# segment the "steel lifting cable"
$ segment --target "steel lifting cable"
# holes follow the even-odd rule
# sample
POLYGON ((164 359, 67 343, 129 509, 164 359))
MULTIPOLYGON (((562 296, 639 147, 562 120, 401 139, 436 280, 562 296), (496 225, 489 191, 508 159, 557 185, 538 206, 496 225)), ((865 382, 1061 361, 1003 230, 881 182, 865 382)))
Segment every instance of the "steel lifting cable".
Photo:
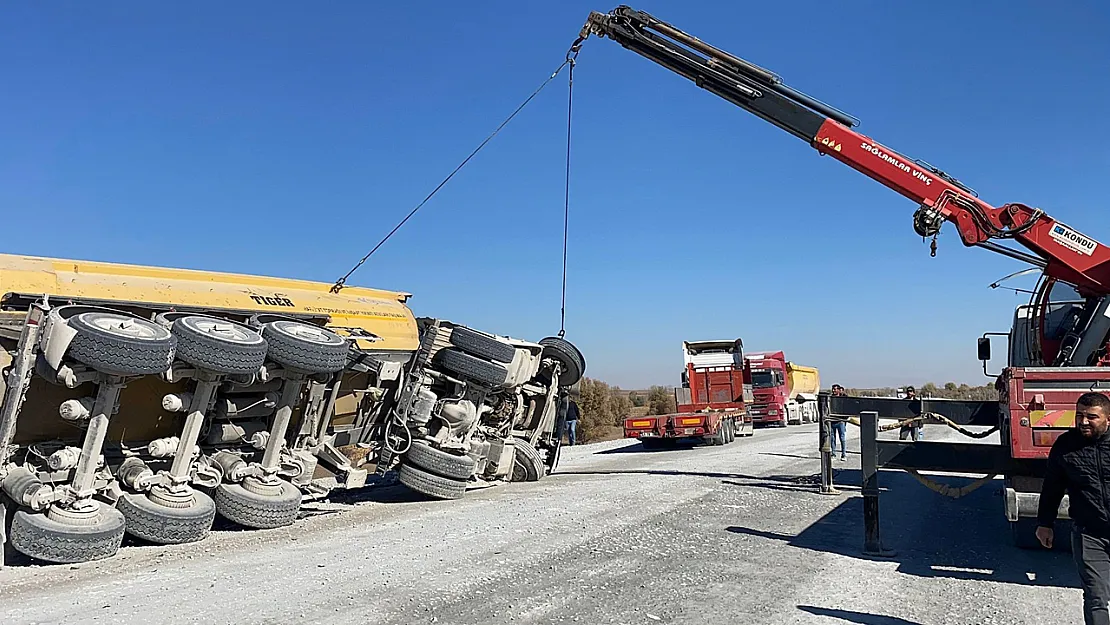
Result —
POLYGON ((569 214, 569 200, 571 153, 571 140, 573 97, 573 75, 577 56, 583 39, 579 38, 567 53, 566 62, 568 66, 567 136, 566 145, 565 191, 564 200, 564 227, 562 247, 562 275, 560 321, 560 330, 557 337, 563 338, 565 334, 566 291, 569 214))
MULTIPOLYGON (((442 188, 516 116, 534 98, 567 66, 572 67, 581 44, 579 40, 572 47, 563 63, 545 80, 489 135, 444 179, 386 235, 342 277, 338 279, 330 289, 331 293, 338 293, 345 285, 346 280, 358 269, 379 249, 442 188)), ((568 179, 567 202, 569 207, 569 143, 568 146, 568 179)), ((564 249, 565 249, 566 229, 564 225, 564 249)), ((565 251, 564 253, 564 276, 565 274, 565 251)), ((569 120, 568 122, 568 143, 569 141, 569 120)), ((564 279, 564 294, 565 292, 565 277, 564 279)))

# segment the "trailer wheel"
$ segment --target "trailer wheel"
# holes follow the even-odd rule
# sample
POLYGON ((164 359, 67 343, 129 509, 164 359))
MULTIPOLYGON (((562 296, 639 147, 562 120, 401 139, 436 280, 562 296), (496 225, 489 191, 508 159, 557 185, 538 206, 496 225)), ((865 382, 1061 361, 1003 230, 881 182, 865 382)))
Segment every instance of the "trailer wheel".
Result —
POLYGON ((648 450, 657 450, 663 448, 663 441, 659 439, 655 438, 640 438, 639 441, 643 449, 648 450))
POLYGON ((544 476, 544 463, 538 451, 530 442, 517 438, 514 442, 514 459, 511 480, 515 482, 526 481, 537 481, 544 476))
POLYGON ((448 478, 465 480, 472 476, 476 465, 474 458, 468 455, 459 456, 434 447, 423 441, 414 441, 406 454, 407 463, 433 474, 448 478))
POLYGON ((47 562, 70 564, 110 558, 116 554, 122 542, 125 528, 125 519, 121 512, 102 502, 92 501, 99 508, 91 524, 75 525, 60 522, 48 517, 46 513, 30 511, 22 508, 16 511, 13 518, 9 540, 13 548, 27 556, 47 562))
POLYGON ((200 541, 207 537, 212 526, 216 513, 216 507, 211 497, 194 489, 192 504, 184 508, 168 507, 152 501, 144 494, 124 493, 117 502, 117 507, 126 519, 126 533, 149 542, 159 544, 181 544, 200 541))
POLYGON ((173 362, 177 339, 167 330, 158 324, 131 316, 101 311, 89 311, 68 318, 68 325, 77 332, 67 349, 70 357, 94 369, 105 373, 124 376, 157 374, 166 371, 173 362))
POLYGON ((455 349, 446 349, 438 352, 438 357, 443 367, 461 376, 492 386, 500 386, 508 380, 508 370, 501 364, 487 361, 455 349))
POLYGON ((559 385, 563 387, 569 387, 579 382, 587 369, 584 357, 577 347, 564 339, 556 337, 548 337, 540 340, 539 344, 544 346, 543 356, 555 359, 562 365, 563 371, 559 380, 559 385))
POLYGON ((296 519, 301 503, 301 492, 296 486, 284 480, 278 480, 278 485, 274 486, 275 494, 260 494, 247 489, 243 484, 223 483, 216 487, 214 500, 218 513, 226 519, 245 527, 259 529, 271 529, 291 525, 296 519))
POLYGON ((290 370, 310 374, 333 373, 344 369, 347 365, 349 346, 345 338, 329 330, 310 324, 289 320, 277 320, 263 325, 262 334, 268 345, 268 355, 274 361, 290 370))
POLYGON ((398 471, 398 478, 401 483, 415 492, 440 499, 461 499, 465 492, 466 485, 465 481, 438 476, 408 464, 401 464, 398 471))
POLYGON ((216 373, 236 375, 245 375, 257 372, 264 362, 267 354, 267 344, 260 334, 248 327, 231 321, 202 315, 181 316, 172 322, 171 331, 177 338, 177 358, 197 368, 216 373))
POLYGON ((517 350, 511 345, 488 334, 462 326, 453 328, 450 338, 451 344, 463 351, 476 356, 503 363, 512 363, 517 350))

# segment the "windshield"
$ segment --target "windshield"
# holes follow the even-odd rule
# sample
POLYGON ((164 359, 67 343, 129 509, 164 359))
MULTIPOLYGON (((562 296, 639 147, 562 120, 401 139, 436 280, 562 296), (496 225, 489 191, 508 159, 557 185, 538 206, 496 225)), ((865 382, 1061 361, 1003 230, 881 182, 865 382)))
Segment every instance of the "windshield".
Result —
POLYGON ((776 377, 773 371, 767 370, 761 371, 753 371, 752 374, 753 388, 767 388, 777 386, 776 377))

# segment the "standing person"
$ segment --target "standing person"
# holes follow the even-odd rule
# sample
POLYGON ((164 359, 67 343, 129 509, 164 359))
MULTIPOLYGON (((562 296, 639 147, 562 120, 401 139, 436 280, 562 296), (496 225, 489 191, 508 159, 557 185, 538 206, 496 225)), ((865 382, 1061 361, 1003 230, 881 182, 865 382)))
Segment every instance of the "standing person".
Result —
POLYGON ((568 402, 564 426, 567 433, 568 445, 573 446, 576 444, 576 435, 577 423, 579 416, 579 409, 577 404, 573 398, 570 398, 568 402))
POLYGON ((1039 502, 1038 525, 1035 534, 1042 546, 1051 549, 1054 542, 1053 526, 1058 514, 1058 508, 1065 492, 1069 495, 1069 516, 1073 522, 1071 545, 1083 589, 1083 608, 1085 623, 1089 625, 1110 625, 1108 602, 1110 598, 1110 511, 1106 497, 1106 485, 1110 478, 1110 398, 1101 393, 1089 392, 1078 397, 1075 412, 1075 428, 1062 434, 1051 447, 1039 502))
MULTIPOLYGON (((914 442, 921 440, 922 436, 922 426, 920 422, 915 422, 900 428, 899 439, 904 440, 911 437, 914 442)), ((907 400, 914 401, 918 400, 916 393, 915 387, 911 386, 907 386, 905 390, 907 400)))
MULTIPOLYGON (((840 459, 846 461, 846 428, 847 422, 843 420, 830 421, 831 430, 830 435, 830 446, 832 455, 836 454, 836 440, 839 436, 841 450, 840 459)), ((835 383, 832 387, 832 396, 837 397, 847 396, 843 386, 835 383)))

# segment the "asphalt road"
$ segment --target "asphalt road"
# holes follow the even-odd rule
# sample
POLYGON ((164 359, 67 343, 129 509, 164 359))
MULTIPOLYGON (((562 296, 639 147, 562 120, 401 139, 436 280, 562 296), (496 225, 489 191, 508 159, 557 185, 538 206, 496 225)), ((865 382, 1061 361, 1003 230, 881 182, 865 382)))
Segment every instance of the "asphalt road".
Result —
MULTIPOLYGON (((886 625, 1082 623, 1080 589, 1068 554, 1013 549, 1002 513, 997 482, 956 501, 941 497, 902 473, 883 473, 882 528, 885 545, 897 552, 889 560, 863 557, 858 454, 837 465, 840 496, 816 493, 815 425, 757 432, 728 446, 646 452, 636 443, 617 441, 566 449, 558 473, 537 483, 514 484, 473 492, 457 502, 425 501, 400 487, 377 489, 345 502, 315 505, 295 526, 265 532, 218 529, 203 543, 176 547, 127 546, 114 559, 75 566, 34 566, 24 563, 0 571, 0 622, 84 624, 272 623, 449 624, 553 623, 842 624, 886 625)), ((853 431, 848 447, 858 449, 853 431)))

